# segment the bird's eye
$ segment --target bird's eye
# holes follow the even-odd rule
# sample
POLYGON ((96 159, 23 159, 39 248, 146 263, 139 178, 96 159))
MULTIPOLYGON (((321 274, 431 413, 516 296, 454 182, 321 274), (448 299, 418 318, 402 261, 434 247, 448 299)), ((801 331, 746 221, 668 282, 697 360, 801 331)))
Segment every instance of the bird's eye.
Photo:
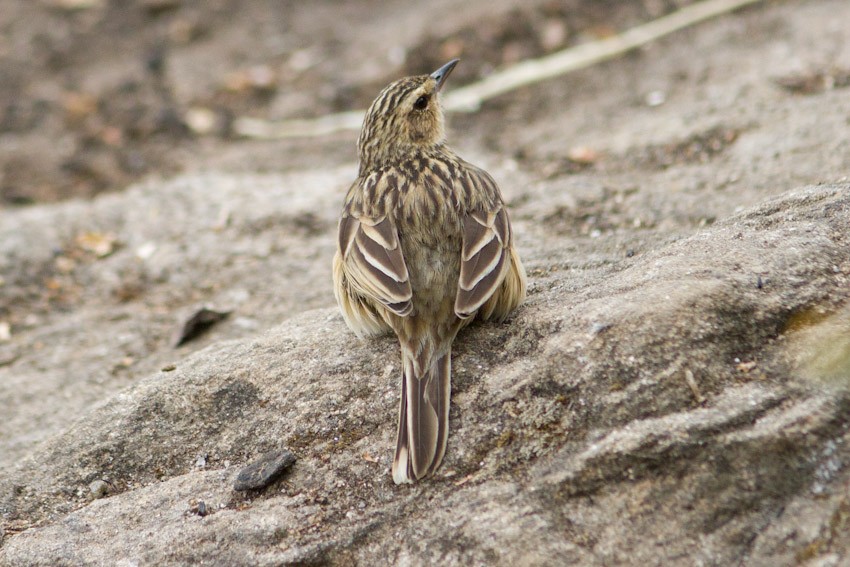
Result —
POLYGON ((423 110, 428 107, 429 98, 426 94, 418 98, 414 103, 414 109, 419 110, 423 110))

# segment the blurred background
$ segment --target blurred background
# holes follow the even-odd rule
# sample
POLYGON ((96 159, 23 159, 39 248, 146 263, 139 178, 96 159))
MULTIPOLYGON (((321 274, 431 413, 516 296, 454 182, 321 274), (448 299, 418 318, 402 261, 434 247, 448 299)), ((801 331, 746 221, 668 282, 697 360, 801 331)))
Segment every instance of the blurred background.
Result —
MULTIPOLYGON (((311 140, 245 141, 233 135, 232 121, 243 116, 272 120, 310 117, 366 107, 382 86, 401 75, 427 73, 452 57, 463 58, 452 77, 452 87, 470 83, 508 65, 616 33, 693 3, 688 0, 432 0, 428 2, 315 0, 309 2, 278 0, 0 0, 0 206, 17 206, 116 191, 149 174, 164 176, 214 163, 219 170, 278 171, 355 160, 354 133, 342 133, 311 140)), ((459 118, 455 126, 486 137, 487 124, 473 118, 459 118)))

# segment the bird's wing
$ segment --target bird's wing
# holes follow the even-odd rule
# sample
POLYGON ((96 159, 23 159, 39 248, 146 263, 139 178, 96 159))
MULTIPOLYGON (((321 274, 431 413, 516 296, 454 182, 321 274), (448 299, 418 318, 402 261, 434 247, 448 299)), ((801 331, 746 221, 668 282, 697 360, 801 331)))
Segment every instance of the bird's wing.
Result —
POLYGON ((463 227, 460 276, 455 305, 455 312, 457 316, 464 319, 473 316, 477 311, 493 294, 504 279, 510 264, 507 257, 511 239, 511 229, 506 209, 499 203, 494 210, 482 210, 472 211, 463 217, 463 227))
POLYGON ((377 219, 366 218, 347 211, 340 220, 338 238, 339 250, 343 260, 343 268, 350 283, 357 292, 374 300, 399 316, 408 316, 412 310, 412 291, 407 267, 402 252, 396 228, 385 216, 377 219))

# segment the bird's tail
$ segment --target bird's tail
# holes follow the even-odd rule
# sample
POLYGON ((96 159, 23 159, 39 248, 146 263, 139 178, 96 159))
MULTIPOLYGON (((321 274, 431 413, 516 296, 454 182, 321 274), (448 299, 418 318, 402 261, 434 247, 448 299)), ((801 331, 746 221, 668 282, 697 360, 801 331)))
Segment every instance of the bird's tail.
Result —
POLYGON ((402 345, 402 365, 403 369, 396 453, 392 465, 393 480, 397 484, 410 483, 433 474, 440 465, 446 450, 449 420, 451 365, 451 347, 433 351, 421 348, 418 355, 402 345))

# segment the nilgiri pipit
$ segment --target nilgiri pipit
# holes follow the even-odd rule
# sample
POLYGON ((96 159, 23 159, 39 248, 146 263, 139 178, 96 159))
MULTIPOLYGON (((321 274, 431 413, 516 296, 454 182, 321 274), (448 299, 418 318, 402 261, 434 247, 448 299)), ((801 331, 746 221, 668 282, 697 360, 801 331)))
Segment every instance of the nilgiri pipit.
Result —
POLYGON ((392 468, 395 483, 409 483, 435 473, 444 455, 448 437, 452 343, 459 330, 477 318, 503 320, 526 296, 525 272, 513 244, 511 224, 498 187, 490 174, 462 159, 446 144, 439 92, 458 61, 454 59, 431 74, 399 79, 382 90, 367 112, 358 141, 359 174, 345 197, 338 233, 338 248, 333 264, 335 295, 347 324, 360 336, 373 336, 392 330, 398 336, 402 358, 402 380, 396 451, 392 468))

